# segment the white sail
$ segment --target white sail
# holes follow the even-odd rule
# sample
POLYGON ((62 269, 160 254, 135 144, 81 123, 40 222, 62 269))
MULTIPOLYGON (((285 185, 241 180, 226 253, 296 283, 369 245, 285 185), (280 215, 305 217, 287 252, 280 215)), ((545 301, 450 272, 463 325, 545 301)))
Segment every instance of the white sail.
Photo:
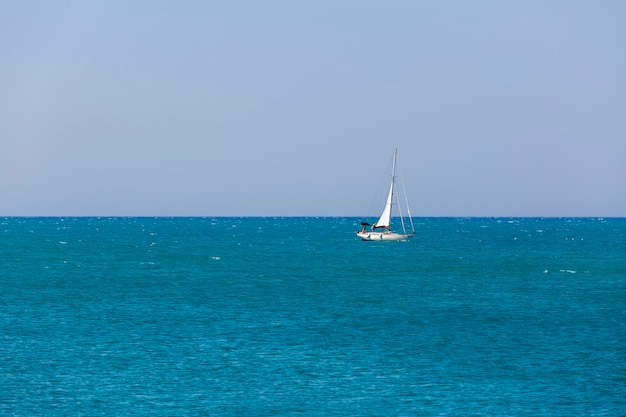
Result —
POLYGON ((383 212, 380 218, 375 224, 375 228, 383 228, 390 229, 393 200, 394 195, 395 177, 395 173, 397 154, 397 150, 394 150, 393 164, 392 169, 391 182, 389 192, 383 212))
POLYGON ((391 185, 383 213, 379 219, 375 224, 375 228, 385 228, 389 229, 390 228, 392 208, 393 197, 394 185, 394 180, 392 176, 391 185))

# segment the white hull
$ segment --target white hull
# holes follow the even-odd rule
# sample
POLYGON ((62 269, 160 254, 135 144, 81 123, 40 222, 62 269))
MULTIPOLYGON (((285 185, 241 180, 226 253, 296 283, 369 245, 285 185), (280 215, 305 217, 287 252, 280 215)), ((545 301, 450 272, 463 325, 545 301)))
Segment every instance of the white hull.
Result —
POLYGON ((413 236, 413 234, 403 234, 392 232, 369 232, 357 232, 358 237, 365 241, 405 241, 413 236))

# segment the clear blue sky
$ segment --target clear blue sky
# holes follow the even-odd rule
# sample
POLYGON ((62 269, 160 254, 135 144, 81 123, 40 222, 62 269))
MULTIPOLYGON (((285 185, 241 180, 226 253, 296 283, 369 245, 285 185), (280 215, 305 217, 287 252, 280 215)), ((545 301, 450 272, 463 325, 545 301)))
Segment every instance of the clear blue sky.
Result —
POLYGON ((626 216, 626 2, 616 1, 206 1, 15 1, 0 2, 0 215, 197 215, 201 216, 246 215, 371 215, 372 194, 380 183, 394 147, 399 148, 400 160, 414 216, 626 216))

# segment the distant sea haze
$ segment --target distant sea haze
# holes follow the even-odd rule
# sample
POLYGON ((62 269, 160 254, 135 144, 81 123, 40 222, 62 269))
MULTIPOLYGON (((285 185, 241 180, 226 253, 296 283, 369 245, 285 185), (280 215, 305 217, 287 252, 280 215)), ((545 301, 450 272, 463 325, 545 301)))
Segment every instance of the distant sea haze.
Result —
POLYGON ((407 242, 363 242, 356 237, 361 218, 145 218, 0 218, 0 387, 0 414, 11 416, 125 415, 314 416, 512 415, 516 416, 625 415, 624 380, 626 373, 626 219, 558 218, 417 218, 415 236, 407 242))

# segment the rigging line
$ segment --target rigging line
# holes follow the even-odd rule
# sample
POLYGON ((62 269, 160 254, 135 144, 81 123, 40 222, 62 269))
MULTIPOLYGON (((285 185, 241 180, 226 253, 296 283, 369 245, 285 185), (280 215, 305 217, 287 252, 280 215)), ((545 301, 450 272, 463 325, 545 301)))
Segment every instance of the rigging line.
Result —
MULTIPOLYGON (((411 232, 414 233, 415 231, 414 225, 411 212, 410 211, 410 206, 408 200, 408 195, 407 195, 405 186, 404 177, 400 166, 398 166, 398 171, 402 187, 405 200, 405 204, 407 209, 407 214, 410 222, 411 228, 411 232)), ((404 220, 403 222, 403 227, 404 225, 404 220)))
POLYGON ((402 207, 399 200, 398 196, 396 196, 396 204, 400 218, 402 229, 404 234, 406 234, 406 230, 405 225, 404 218, 402 210, 402 207))

